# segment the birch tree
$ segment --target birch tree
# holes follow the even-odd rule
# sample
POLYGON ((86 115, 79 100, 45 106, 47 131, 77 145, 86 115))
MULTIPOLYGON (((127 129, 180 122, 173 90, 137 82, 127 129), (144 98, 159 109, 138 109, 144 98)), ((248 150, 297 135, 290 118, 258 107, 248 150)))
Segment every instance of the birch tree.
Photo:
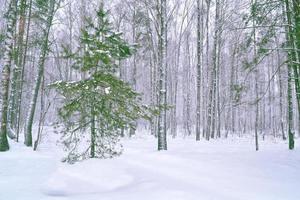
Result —
POLYGON ((167 5, 166 0, 161 0, 159 6, 159 16, 160 24, 159 22, 160 27, 159 36, 159 50, 158 48, 159 54, 159 91, 158 100, 159 110, 158 127, 157 132, 158 130, 158 150, 167 150, 167 137, 166 116, 166 108, 167 104, 166 99, 167 99, 166 80, 167 63, 166 54, 167 33, 166 26, 167 21, 166 20, 166 7, 167 5))
MULTIPOLYGON (((286 32, 287 48, 289 49, 287 53, 288 65, 287 63, 288 77, 288 86, 287 90, 288 106, 288 134, 289 148, 290 150, 294 149, 294 133, 295 135, 294 128, 294 121, 293 123, 294 117, 293 107, 292 96, 292 82, 293 78, 292 69, 294 69, 294 75, 298 80, 297 73, 297 69, 295 69, 295 62, 297 63, 296 57, 294 36, 292 28, 292 21, 290 4, 289 0, 285 0, 285 6, 284 4, 286 16, 286 21, 288 25, 288 28, 286 28, 286 32)), ((298 87, 296 85, 295 87, 296 89, 298 87)), ((295 84, 297 84, 296 81, 295 84)))
POLYGON ((1 85, 1 119, 0 140, 0 151, 5 151, 9 150, 9 146, 7 137, 8 125, 8 120, 7 115, 8 117, 9 92, 9 88, 10 76, 12 61, 13 39, 15 24, 16 19, 15 18, 15 12, 17 4, 17 1, 13 0, 9 1, 9 5, 6 18, 6 31, 5 44, 4 61, 4 65, 2 70, 1 85))

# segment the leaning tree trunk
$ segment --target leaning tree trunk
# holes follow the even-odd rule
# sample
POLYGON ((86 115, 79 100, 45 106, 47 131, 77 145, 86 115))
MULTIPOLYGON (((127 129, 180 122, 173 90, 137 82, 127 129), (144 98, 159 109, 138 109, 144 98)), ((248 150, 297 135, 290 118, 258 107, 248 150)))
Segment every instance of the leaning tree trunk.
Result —
POLYGON ((0 140, 0 151, 5 151, 9 150, 9 146, 7 136, 7 129, 8 121, 7 117, 8 113, 8 106, 9 102, 8 101, 9 91, 10 75, 12 58, 13 44, 13 35, 15 23, 15 16, 16 16, 14 12, 17 5, 17 1, 15 0, 11 0, 9 6, 7 20, 7 28, 5 44, 4 60, 4 64, 2 72, 1 85, 1 101, 2 99, 0 111, 1 115, 1 119, 0 140))
POLYGON ((55 8, 55 0, 50 0, 49 9, 50 9, 48 15, 44 32, 44 36, 43 40, 42 49, 38 64, 38 73, 36 79, 34 88, 32 93, 32 97, 28 114, 25 133, 25 142, 24 142, 26 146, 32 146, 32 129, 34 118, 36 108, 37 100, 44 72, 44 68, 46 57, 48 53, 49 43, 49 34, 53 19, 55 8))

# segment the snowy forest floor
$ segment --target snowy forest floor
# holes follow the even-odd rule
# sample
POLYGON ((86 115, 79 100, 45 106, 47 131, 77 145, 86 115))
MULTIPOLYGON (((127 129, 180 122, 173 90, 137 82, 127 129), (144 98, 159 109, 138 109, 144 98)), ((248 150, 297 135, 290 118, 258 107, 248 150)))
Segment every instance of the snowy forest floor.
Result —
POLYGON ((286 142, 270 140, 260 142, 260 151, 255 153, 253 139, 232 139, 212 141, 208 142, 204 141, 196 142, 193 138, 183 139, 169 139, 169 150, 165 152, 156 152, 156 139, 148 137, 122 140, 125 150, 122 156, 113 159, 103 160, 89 160, 71 165, 60 162, 62 155, 54 140, 48 141, 41 145, 38 152, 34 152, 20 144, 12 144, 9 152, 0 154, 0 200, 122 200, 250 200, 300 200, 300 150, 298 146, 295 151, 288 151, 286 142))

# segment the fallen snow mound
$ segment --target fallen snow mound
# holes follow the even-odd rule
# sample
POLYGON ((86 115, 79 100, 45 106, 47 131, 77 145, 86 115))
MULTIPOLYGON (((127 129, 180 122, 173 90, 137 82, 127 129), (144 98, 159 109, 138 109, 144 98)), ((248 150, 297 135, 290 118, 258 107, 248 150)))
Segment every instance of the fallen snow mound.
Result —
POLYGON ((107 160, 99 163, 99 160, 90 160, 83 162, 68 166, 62 165, 55 171, 52 174, 47 182, 44 186, 43 190, 45 194, 52 196, 69 196, 100 193, 112 191, 130 184, 133 180, 133 177, 129 175, 121 168, 117 166, 114 166, 113 160, 107 160))

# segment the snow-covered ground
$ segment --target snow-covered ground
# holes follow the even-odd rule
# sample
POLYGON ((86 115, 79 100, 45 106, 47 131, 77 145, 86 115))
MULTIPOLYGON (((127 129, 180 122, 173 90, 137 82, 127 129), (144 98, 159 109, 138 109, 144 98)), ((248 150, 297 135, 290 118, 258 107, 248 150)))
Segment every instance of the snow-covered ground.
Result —
POLYGON ((61 155, 52 141, 52 145, 42 146, 38 152, 34 152, 18 144, 13 144, 10 152, 0 154, 0 200, 300 200, 300 151, 298 147, 295 151, 287 151, 287 143, 276 141, 261 142, 260 152, 255 152, 253 140, 239 140, 233 139, 213 141, 208 142, 204 141, 197 142, 192 139, 169 139, 169 152, 156 152, 156 140, 151 138, 137 138, 123 141, 125 150, 124 154, 120 157, 108 160, 90 160, 72 165, 60 163, 61 155))

